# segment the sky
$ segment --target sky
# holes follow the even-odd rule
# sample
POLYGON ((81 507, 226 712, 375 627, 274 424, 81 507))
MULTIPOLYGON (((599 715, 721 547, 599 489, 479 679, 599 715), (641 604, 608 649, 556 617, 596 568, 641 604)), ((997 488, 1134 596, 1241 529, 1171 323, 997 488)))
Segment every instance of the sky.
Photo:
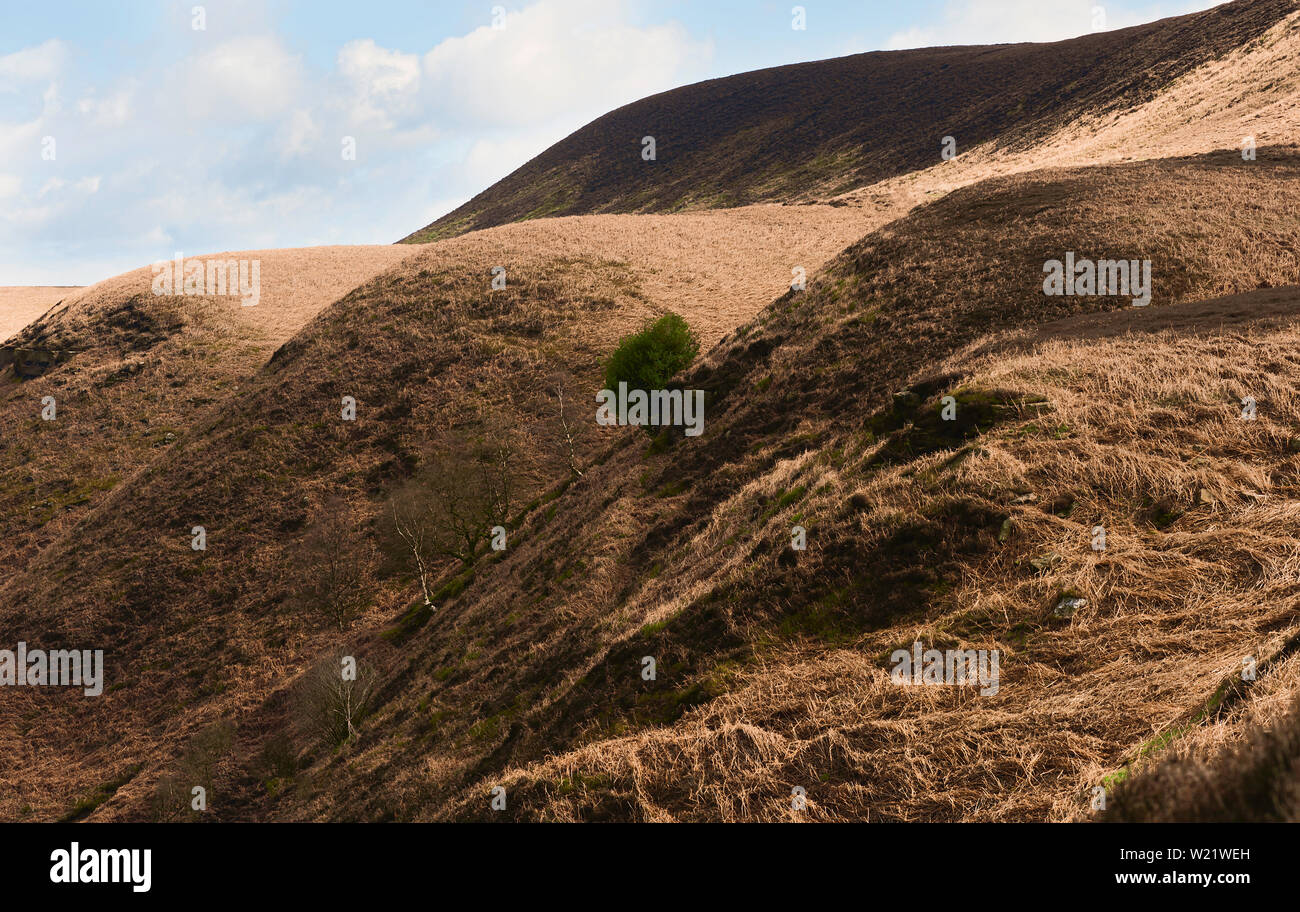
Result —
POLYGON ((438 218, 599 115, 658 91, 747 70, 876 50, 942 45, 1056 40, 1208 8, 1217 0, 704 0, 364 0, 111 0, 0 0, 0 285, 85 285, 174 255, 315 245, 391 243, 438 218))

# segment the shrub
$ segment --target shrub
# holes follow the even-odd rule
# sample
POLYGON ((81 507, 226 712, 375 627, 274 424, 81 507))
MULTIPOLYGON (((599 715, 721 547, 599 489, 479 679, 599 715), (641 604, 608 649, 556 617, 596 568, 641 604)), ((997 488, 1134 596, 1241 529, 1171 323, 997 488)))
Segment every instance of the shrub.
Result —
POLYGON ((620 382, 627 382, 629 390, 639 389, 647 391, 666 388, 668 381, 692 362, 699 352, 699 340, 683 318, 671 312, 647 324, 640 332, 624 337, 607 361, 605 369, 605 387, 616 391, 620 382))
POLYGON ((201 730, 192 738, 173 771, 158 780, 151 802, 153 817, 156 822, 168 822, 186 818, 194 819, 198 816, 192 807, 193 789, 197 786, 204 788, 209 803, 216 789, 217 770, 230 754, 236 732, 235 724, 226 719, 214 723, 201 730))
POLYGON ((372 573, 374 546, 364 535, 359 522, 348 506, 338 498, 326 503, 305 540, 300 559, 304 580, 304 602, 339 632, 346 631, 371 603, 374 584, 372 573))
POLYGON ((264 744, 259 759, 260 770, 265 779, 287 779, 292 777, 298 770, 297 753, 292 740, 286 732, 279 731, 272 734, 264 744))

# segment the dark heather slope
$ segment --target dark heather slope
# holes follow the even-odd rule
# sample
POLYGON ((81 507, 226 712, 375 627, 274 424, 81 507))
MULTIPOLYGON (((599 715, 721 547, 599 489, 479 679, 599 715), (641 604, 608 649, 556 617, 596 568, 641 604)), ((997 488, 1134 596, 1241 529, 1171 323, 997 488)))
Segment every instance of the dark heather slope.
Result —
POLYGON ((663 212, 828 197, 936 163, 944 136, 955 137, 959 151, 990 141, 1007 148, 1023 148, 1083 114, 1099 115, 1145 102, 1171 80, 1254 39, 1295 8, 1292 0, 1239 0, 1205 12, 1056 43, 937 48, 865 54, 767 69, 687 86, 638 101, 603 116, 551 148, 458 209, 405 239, 420 243, 522 219, 592 213, 663 212), (643 161, 641 143, 644 136, 656 137, 657 161, 643 161))

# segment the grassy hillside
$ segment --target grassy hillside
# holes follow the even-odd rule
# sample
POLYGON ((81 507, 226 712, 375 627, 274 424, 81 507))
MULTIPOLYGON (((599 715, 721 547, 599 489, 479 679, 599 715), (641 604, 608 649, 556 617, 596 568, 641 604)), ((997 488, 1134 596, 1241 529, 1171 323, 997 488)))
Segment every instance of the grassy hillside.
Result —
MULTIPOLYGON (((521 441, 519 505, 568 474, 557 443, 555 387, 567 390, 571 421, 586 412, 599 357, 644 320, 671 307, 687 315, 710 344, 752 315, 791 281, 787 258, 813 271, 863 230, 862 213, 825 207, 762 207, 668 222, 659 217, 604 216, 568 220, 561 234, 513 225, 424 249, 399 248, 401 263, 329 306, 290 280, 298 271, 320 279, 324 265, 298 251, 263 257, 263 300, 255 309, 217 298, 158 298, 148 292, 148 269, 96 287, 24 332, 30 343, 82 349, 69 363, 32 382, 6 381, 0 407, 13 433, 0 441, 4 584, 3 624, 35 645, 94 641, 106 647, 111 693, 94 702, 22 694, 0 705, 0 731, 32 746, 26 758, 1 755, 0 816, 57 816, 100 785, 136 769, 120 800, 143 788, 134 811, 146 814, 157 782, 193 736, 217 719, 237 717, 282 687, 338 639, 306 605, 302 551, 328 502, 342 494, 359 529, 380 538, 386 498, 446 434, 504 409, 521 441), (212 544, 202 555, 190 550, 190 529, 203 524, 212 544), (40 401, 49 394, 59 403, 57 421, 39 419, 40 401), (340 421, 344 395, 359 402, 355 425, 340 421), (489 290, 495 265, 507 266, 505 291, 489 290), (284 331, 294 313, 305 328, 284 331)), ((411 583, 387 565, 373 595, 371 624, 384 622, 411 583)), ((582 427, 582 455, 600 444, 600 436, 582 427)))
POLYGON ((365 279, 415 253, 411 248, 393 246, 240 252, 215 256, 261 261, 262 298, 256 307, 242 307, 238 298, 153 296, 151 267, 144 267, 67 295, 15 335, 10 344, 79 352, 70 362, 42 378, 21 382, 9 371, 0 372, 0 423, 17 431, 0 440, 0 584, 77 522, 115 488, 161 456, 223 398, 230 395, 317 312, 365 279), (41 421, 41 401, 51 395, 56 402, 56 420, 41 421))
MULTIPOLYGON (((212 820, 923 820, 1088 819, 1091 789, 1108 788, 1113 815, 1154 818, 1233 813, 1190 801, 1184 784, 1223 774, 1264 781, 1274 818, 1288 816, 1290 708, 1300 688, 1295 611, 1300 359, 1300 159, 1295 5, 1264 0, 1072 42, 877 54, 750 74, 661 95, 607 115, 417 237, 425 247, 264 251, 263 304, 150 295, 147 269, 82 291, 22 332, 24 342, 80 352, 39 379, 0 383, 0 627, 35 645, 105 648, 108 686, 100 699, 18 688, 1 703, 0 819, 184 819, 188 785, 206 784, 212 820), (670 309, 699 331, 705 352, 680 380, 707 393, 706 432, 696 439, 594 425, 601 362, 623 335, 670 309), (465 479, 454 457, 470 441, 512 448, 507 547, 434 562, 430 604, 396 537, 394 508, 411 487, 465 479), (890 651, 915 643, 1001 651, 1001 691, 895 687, 886 674, 890 651), (1043 295, 1043 264, 1065 256, 1151 260, 1153 301, 1043 295), (358 659, 369 699, 350 736, 321 737, 318 701, 344 654, 358 659), (321 581, 352 575, 363 594, 350 625, 324 617, 321 581), (1264 773, 1232 752, 1245 738, 1271 739, 1264 773), (935 165, 944 133, 972 152, 935 165), (1260 660, 1257 681, 1234 684, 1244 654, 1260 660), (1257 161, 1236 151, 1244 129, 1262 140, 1257 161), (641 162, 639 138, 658 135, 659 162, 641 162), (347 566, 321 563, 337 530, 347 566), (507 788, 507 811, 489 811, 489 790, 507 788), (39 420, 45 395, 58 400, 58 421, 39 420), (792 268, 812 277, 807 291, 790 291, 792 268), (807 551, 789 547, 794 526, 807 530, 807 551), (792 788, 806 789, 808 809, 791 811, 792 788), (1089 546, 1097 524, 1108 530, 1106 551, 1089 546), (206 528, 207 550, 191 549, 193 526, 206 528)), ((1260 790, 1242 786, 1223 807, 1243 808, 1260 790)))
POLYGON ((489 818, 488 789, 506 785, 512 819, 784 819, 793 784, 808 788, 812 819, 953 819, 1067 816, 1137 748, 1208 699, 1243 647, 1260 648, 1287 629, 1289 610, 1270 600, 1269 566, 1289 545, 1278 529, 1298 425, 1286 326, 1296 316, 1296 293, 1254 290, 1300 284, 1294 205, 1300 159, 1282 156, 1244 166, 1239 156, 1223 155, 1001 179, 956 193, 854 244, 801 296, 787 295, 719 346, 685 382, 710 392, 706 435, 660 447, 629 431, 588 476, 524 519, 515 543, 400 645, 378 636, 355 647, 388 673, 366 734, 337 755, 311 755, 288 789, 252 805, 258 817, 489 818), (888 685, 884 657, 914 640, 1004 650, 1003 691, 995 698, 888 685), (1156 275, 1153 307, 1137 311, 1103 299, 1045 299, 1041 263, 1067 249, 1151 258, 1156 275), (949 428, 937 421, 938 398, 951 392, 965 417, 949 428), (1238 420, 1240 398, 1254 390, 1265 405, 1256 423, 1238 420), (1094 523, 1111 529, 1111 551, 1098 557, 1087 544, 1094 523), (1226 216, 1232 199, 1257 201, 1248 226, 1226 216), (1077 592, 1089 605, 1058 617, 1059 598, 1077 592), (793 524, 809 529, 808 552, 788 548, 793 524), (640 678, 642 656, 657 657, 657 681, 640 678), (1227 303, 1195 303, 1252 291, 1227 303))
POLYGON ((80 290, 78 287, 38 287, 0 287, 0 343, 7 341, 9 338, 63 299, 80 290))
POLYGON ((609 113, 568 137, 456 210, 404 240, 424 242, 521 219, 602 212, 664 212, 745 205, 757 202, 825 199, 938 163, 944 136, 954 136, 962 153, 988 142, 1003 150, 1024 150, 1083 116, 1103 121, 1148 101, 1175 79, 1259 36, 1295 8, 1289 0, 1253 0, 1222 5, 1206 12, 1052 44, 941 48, 873 53, 757 71, 688 86, 642 100, 609 113), (657 161, 642 160, 642 139, 656 137, 657 161))

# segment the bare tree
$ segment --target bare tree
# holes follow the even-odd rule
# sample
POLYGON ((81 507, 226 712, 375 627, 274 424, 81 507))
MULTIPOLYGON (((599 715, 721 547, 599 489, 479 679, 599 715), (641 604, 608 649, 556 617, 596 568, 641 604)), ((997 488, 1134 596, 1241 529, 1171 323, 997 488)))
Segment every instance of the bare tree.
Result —
POLYGON ((402 545, 403 550, 420 582, 425 605, 432 605, 430 585, 439 552, 436 546, 438 514, 434 507, 433 498, 429 491, 418 480, 407 484, 392 498, 391 507, 394 529, 402 545))
POLYGON ((470 566, 480 546, 490 538, 492 527, 506 525, 513 500, 516 447, 512 433, 494 431, 489 437, 477 439, 456 438, 431 453, 419 474, 396 494, 390 506, 395 531, 411 567, 419 579, 426 604, 432 604, 430 584, 440 560, 451 558, 470 566))
POLYGON ((442 514, 444 533, 440 541, 442 554, 460 560, 466 565, 472 564, 479 546, 488 539, 494 526, 505 525, 509 518, 513 491, 512 464, 516 451, 513 440, 504 435, 493 440, 470 443, 460 442, 444 449, 426 477, 437 507, 442 514))
POLYGON ((321 662, 305 674, 300 686, 299 719, 307 734, 328 744, 340 744, 355 736, 361 720, 368 712, 377 687, 377 677, 372 668, 340 652, 321 662))
POLYGON ((176 821, 187 815, 190 809, 191 788, 180 774, 172 773, 162 776, 155 786, 150 802, 150 807, 154 821, 164 823, 176 821))
POLYGON ((340 631, 345 631, 370 603, 374 586, 373 573, 374 545, 363 535, 350 508, 341 499, 326 502, 304 543, 303 554, 303 568, 306 575, 306 594, 312 607, 340 631))
POLYGON ((562 380, 555 385, 555 392, 557 399, 561 449, 571 475, 578 478, 584 477, 584 473, 579 466, 580 461, 577 452, 577 434, 575 426, 570 423, 566 414, 566 392, 562 380))

